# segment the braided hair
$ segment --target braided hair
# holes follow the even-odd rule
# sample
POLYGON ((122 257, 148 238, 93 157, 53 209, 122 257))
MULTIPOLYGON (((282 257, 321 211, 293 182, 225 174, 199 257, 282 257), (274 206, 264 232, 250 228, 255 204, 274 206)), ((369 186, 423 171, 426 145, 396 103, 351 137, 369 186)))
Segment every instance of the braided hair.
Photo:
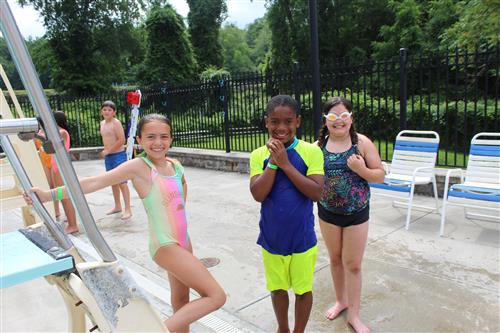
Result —
MULTIPOLYGON (((326 116, 332 108, 338 105, 342 105, 350 112, 352 112, 352 105, 350 101, 343 97, 332 97, 324 104, 323 108, 323 112, 326 116)), ((328 127, 326 126, 325 122, 320 131, 318 139, 318 144, 321 148, 325 145, 329 135, 328 127)), ((349 132, 352 144, 354 145, 358 143, 358 136, 353 123, 351 124, 349 132)))
POLYGON ((296 116, 300 116, 300 105, 295 99, 288 95, 276 95, 270 99, 266 107, 266 115, 268 115, 273 112, 276 108, 280 106, 284 106, 288 107, 293 110, 296 116))

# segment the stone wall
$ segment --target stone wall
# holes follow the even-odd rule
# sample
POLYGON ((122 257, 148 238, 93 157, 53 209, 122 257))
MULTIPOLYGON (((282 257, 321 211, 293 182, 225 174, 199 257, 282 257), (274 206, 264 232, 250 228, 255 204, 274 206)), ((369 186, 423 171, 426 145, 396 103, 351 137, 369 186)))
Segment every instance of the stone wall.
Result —
MULTIPOLYGON (((171 148, 169 151, 169 156, 178 159, 183 165, 188 166, 218 170, 245 173, 249 173, 249 153, 239 152, 234 152, 226 153, 222 151, 214 150, 209 150, 189 148, 171 148)), ((99 159, 99 152, 102 151, 102 147, 94 148, 74 148, 70 150, 73 160, 88 160, 99 159)), ((443 168, 436 168, 438 195, 442 197, 444 186, 444 181, 446 173, 449 169, 443 168)), ((432 196, 432 185, 416 186, 416 193, 428 196, 432 196)), ((456 176, 451 178, 451 184, 457 183, 461 180, 456 176)))

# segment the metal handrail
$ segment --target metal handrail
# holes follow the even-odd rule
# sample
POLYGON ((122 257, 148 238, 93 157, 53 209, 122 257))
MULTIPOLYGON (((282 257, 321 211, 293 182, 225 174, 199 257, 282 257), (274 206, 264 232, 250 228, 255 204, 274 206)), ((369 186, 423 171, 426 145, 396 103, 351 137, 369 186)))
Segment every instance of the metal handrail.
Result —
MULTIPOLYGON (((58 243, 65 251, 72 247, 72 244, 68 237, 59 229, 53 219, 39 199, 35 195, 33 198, 33 206, 35 210, 43 220, 49 231, 54 237, 58 243)), ((13 147, 8 136, 4 135, 0 135, 0 143, 9 161, 19 180, 21 185, 25 191, 33 186, 13 147)), ((4 121, 6 120, 1 120, 0 123, 4 121)))

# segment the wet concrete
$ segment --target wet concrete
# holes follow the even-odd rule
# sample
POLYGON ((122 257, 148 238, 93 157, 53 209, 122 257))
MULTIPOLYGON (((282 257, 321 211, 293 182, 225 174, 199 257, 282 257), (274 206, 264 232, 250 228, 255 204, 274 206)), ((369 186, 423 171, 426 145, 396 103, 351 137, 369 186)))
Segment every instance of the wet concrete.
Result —
MULTIPOLYGON (((372 201, 369 238, 364 261, 361 315, 367 325, 375 332, 453 332, 500 331, 500 270, 499 265, 500 229, 498 224, 465 220, 462 208, 449 207, 445 237, 438 237, 440 215, 414 211, 409 232, 404 229, 406 210, 392 207, 390 199, 374 196, 372 201)), ((213 315, 231 322, 243 331, 260 332, 275 332, 276 324, 269 296, 265 288, 264 275, 259 246, 255 243, 258 233, 259 204, 252 199, 248 187, 248 175, 186 167, 188 194, 187 210, 190 234, 196 255, 200 258, 214 257, 220 259, 220 263, 209 269, 226 291, 228 299, 223 309, 213 315)), ((168 289, 164 272, 150 259, 147 244, 147 226, 145 214, 137 194, 132 189, 133 217, 128 221, 121 221, 118 215, 104 215, 114 204, 110 188, 86 196, 99 228, 114 252, 125 261, 138 268, 144 277, 168 289)), ((1 331, 65 331, 65 310, 60 306, 57 313, 57 292, 42 279, 1 291, 1 331), (33 319, 33 326, 21 323, 20 318, 26 314, 33 319), (43 303, 51 294, 50 304, 43 303)), ((324 311, 335 302, 326 250, 318 230, 319 250, 314 283, 314 304, 307 332, 349 332, 344 315, 333 321, 324 320, 324 311)), ((102 161, 74 162, 77 174, 81 177, 97 174, 104 170, 102 161)), ((20 218, 14 222, 15 212, 2 213, 2 232, 13 230, 20 226, 20 218)), ((432 204, 431 198, 418 197, 417 200, 432 204)), ((289 322, 293 323, 293 302, 291 302, 289 322)), ((86 235, 82 232, 77 238, 86 243, 86 235)), ((198 332, 205 331, 202 325, 192 329, 198 332)))

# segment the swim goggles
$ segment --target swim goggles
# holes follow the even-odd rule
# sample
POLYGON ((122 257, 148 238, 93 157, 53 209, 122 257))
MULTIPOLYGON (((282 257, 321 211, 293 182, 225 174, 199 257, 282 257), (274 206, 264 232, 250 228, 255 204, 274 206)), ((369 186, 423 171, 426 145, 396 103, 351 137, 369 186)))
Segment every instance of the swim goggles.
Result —
POLYGON ((323 115, 327 120, 332 121, 332 122, 337 120, 338 119, 339 119, 343 121, 347 121, 352 116, 352 112, 349 112, 345 111, 338 115, 334 113, 329 113, 325 115, 323 115))

